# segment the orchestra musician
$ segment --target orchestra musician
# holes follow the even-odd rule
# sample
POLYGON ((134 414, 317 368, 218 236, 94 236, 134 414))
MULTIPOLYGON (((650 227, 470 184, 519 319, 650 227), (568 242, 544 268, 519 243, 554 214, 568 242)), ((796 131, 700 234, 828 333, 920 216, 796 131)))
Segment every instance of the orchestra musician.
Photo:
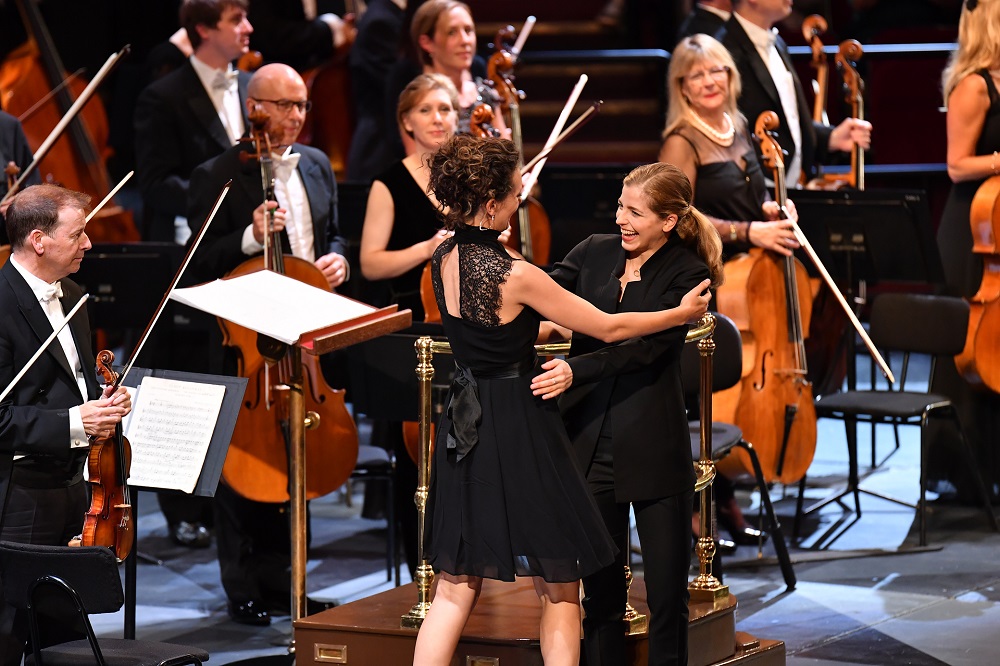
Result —
POLYGON ((742 91, 737 102, 745 117, 755 120, 765 110, 775 110, 779 119, 777 142, 788 154, 785 160, 786 182, 789 188, 797 188, 803 171, 810 179, 817 175, 817 167, 836 151, 849 151, 857 145, 867 150, 870 146, 872 126, 868 121, 849 117, 835 127, 812 121, 811 111, 806 102, 801 84, 790 60, 786 44, 772 27, 791 13, 791 0, 733 0, 733 14, 716 37, 730 52, 742 79, 742 91))
MULTIPOLYGON (((579 580, 615 562, 614 546, 576 462, 556 404, 531 396, 529 386, 538 366, 534 346, 542 318, 609 342, 676 327, 701 316, 707 305, 707 278, 675 302, 659 301, 649 307, 656 311, 608 314, 558 286, 551 278, 501 245, 497 238, 518 206, 521 183, 518 150, 510 140, 457 135, 443 145, 431 159, 431 190, 446 209, 445 226, 456 233, 438 247, 431 262, 434 292, 456 363, 456 375, 437 429, 426 523, 427 560, 438 573, 434 600, 417 634, 414 665, 449 665, 464 625, 476 604, 484 578, 513 581, 516 576, 531 576, 541 604, 540 647, 543 661, 550 665, 578 665, 580 643, 579 580)), ((694 487, 687 446, 687 472, 694 487)))
MULTIPOLYGON (((407 83, 420 73, 438 73, 450 78, 458 91, 459 101, 458 134, 469 134, 472 111, 478 104, 486 104, 492 108, 493 118, 492 126, 502 134, 508 132, 501 113, 499 96, 485 81, 487 74, 485 62, 476 55, 476 37, 475 26, 469 6, 457 0, 428 0, 415 11, 408 31, 412 49, 416 52, 419 62, 408 59, 401 59, 391 72, 388 84, 387 99, 396 99, 407 83)), ((400 158, 414 151, 408 135, 400 134, 401 143, 396 144, 395 154, 400 158)), ((393 110, 386 110, 390 116, 393 110)))
MULTIPOLYGON (((18 175, 33 162, 33 154, 19 120, 6 112, 0 110, 0 170, 6 170, 9 165, 16 167, 18 175)), ((10 201, 0 204, 0 245, 8 243, 6 229, 3 223, 3 218, 10 201)), ((40 173, 37 169, 28 175, 21 186, 26 186, 41 183, 40 173)), ((0 199, 7 194, 9 177, 5 175, 0 186, 0 199)))
MULTIPOLYGON (((182 65, 150 84, 139 96, 134 117, 135 131, 136 170, 143 199, 144 219, 142 235, 144 240, 183 243, 190 234, 187 224, 189 179, 195 167, 234 145, 245 132, 247 124, 244 108, 249 74, 234 71, 231 62, 249 49, 249 36, 253 29, 246 17, 247 0, 184 0, 179 11, 180 24, 193 51, 182 65)), ((201 548, 210 546, 213 515, 210 499, 177 493, 158 493, 158 502, 167 521, 169 537, 180 546, 201 548)), ((215 321, 204 314, 183 306, 171 305, 193 323, 190 331, 177 331, 172 344, 183 352, 173 354, 174 369, 195 371, 218 370, 208 365, 206 337, 216 331, 215 321)), ((170 48, 183 50, 187 45, 174 34, 170 48)))
POLYGON ((268 62, 279 62, 287 64, 302 72, 321 64, 342 47, 351 44, 355 38, 355 17, 352 13, 342 17, 332 12, 320 12, 318 6, 323 4, 322 0, 318 3, 314 0, 251 0, 248 9, 248 18, 256 28, 250 39, 251 48, 260 52, 268 62))
MULTIPOLYGON (((107 436, 131 409, 131 399, 123 387, 111 396, 98 385, 88 317, 85 306, 74 317, 0 405, 0 458, 0 472, 10 484, 5 507, 0 496, 0 538, 14 542, 64 546, 81 533, 89 505, 88 492, 83 477, 90 437, 107 436)), ((78 271, 86 251, 92 247, 85 229, 90 197, 52 184, 30 186, 13 197, 5 218, 13 255, 0 269, 0 308, 4 314, 0 323, 0 388, 6 388, 82 295, 81 288, 67 277, 78 271)), ((27 636, 27 617, 6 606, 0 607, 0 655, 6 664, 19 664, 27 636)))
POLYGON ((152 83, 139 96, 134 117, 135 127, 136 169, 144 204, 143 240, 184 242, 188 234, 187 224, 189 176, 195 167, 232 146, 244 135, 247 125, 244 109, 249 75, 235 71, 231 62, 249 50, 249 38, 253 29, 246 16, 248 0, 184 0, 180 10, 180 20, 187 33, 194 52, 183 66, 152 83))
MULTIPOLYGON (((429 176, 428 158, 455 133, 457 118, 457 92, 448 78, 438 74, 422 74, 409 83, 400 96, 397 111, 398 128, 411 137, 417 150, 378 175, 371 185, 362 233, 360 257, 362 275, 371 283, 372 292, 366 300, 377 307, 396 303, 413 311, 414 322, 424 320, 424 310, 420 292, 422 272, 433 252, 446 236, 437 202, 428 190, 429 176)), ((381 447, 396 451, 396 514, 401 526, 407 563, 412 573, 418 567, 416 509, 412 498, 416 492, 417 470, 405 448, 399 423, 377 422, 373 427, 373 438, 381 447)))
MULTIPOLYGON (((295 143, 310 105, 305 84, 295 69, 283 64, 268 64, 256 71, 248 84, 247 112, 258 106, 270 116, 266 130, 272 142, 276 198, 265 205, 259 165, 240 158, 249 148, 239 144, 195 169, 191 179, 191 220, 206 219, 223 185, 232 178, 234 184, 192 260, 192 268, 204 279, 220 278, 249 258, 260 255, 268 228, 267 213, 273 212, 273 230, 280 232, 285 252, 315 264, 333 289, 348 280, 350 268, 344 256, 345 244, 338 234, 336 185, 327 156, 317 149, 295 143)), ((268 625, 271 611, 287 614, 290 602, 289 565, 290 558, 289 519, 284 505, 255 502, 239 495, 222 482, 215 497, 218 556, 230 615, 238 623, 268 625)), ((229 373, 234 373, 235 359, 229 359, 229 373)))
POLYGON ((722 28, 732 15, 732 0, 702 0, 697 2, 682 22, 677 32, 676 43, 687 37, 697 34, 715 35, 722 28))
MULTIPOLYGON (((970 223, 971 204, 984 180, 1000 174, 1000 59, 993 36, 1000 27, 1000 0, 972 0, 963 4, 959 25, 958 46, 942 75, 942 86, 947 112, 947 166, 952 185, 936 235, 949 294, 970 298, 975 295, 984 279, 984 256, 972 252, 973 238, 970 223)), ((1000 435, 1000 397, 991 391, 974 388, 959 374, 953 361, 941 359, 931 390, 950 396, 965 427, 965 434, 984 464, 987 487, 994 488, 1000 474, 994 445, 1000 435)), ((964 498, 975 492, 974 481, 964 476, 964 466, 954 463, 958 458, 954 429, 932 421, 929 469, 932 481, 948 480, 964 498)))
MULTIPOLYGON (((565 392, 559 404, 580 468, 585 470, 589 487, 619 553, 612 565, 584 578, 584 650, 587 664, 624 664, 626 648, 622 622, 628 595, 624 570, 628 555, 629 508, 633 508, 642 549, 647 597, 650 609, 649 664, 687 664, 688 574, 690 564, 694 476, 679 362, 687 327, 680 326, 612 346, 582 333, 573 333, 569 358, 547 361, 531 384, 533 394, 547 400, 565 392)), ((549 271, 555 282, 608 313, 649 311, 676 306, 687 291, 709 276, 716 285, 722 280, 721 241, 708 219, 692 205, 692 189, 684 173, 674 165, 661 163, 637 167, 625 178, 615 217, 620 233, 590 236, 549 271)))

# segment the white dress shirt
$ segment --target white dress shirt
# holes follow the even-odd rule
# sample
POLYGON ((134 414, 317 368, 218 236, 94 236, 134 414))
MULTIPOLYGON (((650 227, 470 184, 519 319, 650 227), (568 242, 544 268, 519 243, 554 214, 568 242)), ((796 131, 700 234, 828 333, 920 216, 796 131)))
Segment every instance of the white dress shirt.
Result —
MULTIPOLYGON (((66 318, 59 297, 49 297, 50 289, 59 283, 58 281, 50 285, 18 263, 13 255, 8 259, 29 286, 49 320, 53 330, 66 318)), ((86 383, 75 342, 68 324, 58 334, 57 339, 75 375, 83 403, 88 400, 86 383)), ((89 443, 83 424, 79 406, 69 408, 69 417, 70 425, 69 436, 71 448, 88 447, 89 443)))
MULTIPOLYGON (((777 29, 767 30, 748 21, 738 14, 734 14, 735 18, 739 22, 754 45, 760 57, 767 67, 778 93, 784 116, 788 124, 788 128, 794 142, 794 156, 785 166, 786 185, 790 188, 798 187, 802 166, 802 134, 793 73, 788 70, 775 45, 777 29)), ((783 146, 784 151, 792 152, 792 146, 783 146)), ((769 185, 773 185, 771 179, 767 178, 769 185)), ((757 119, 747 119, 752 123, 757 119)))
MULTIPOLYGON (((282 155, 272 155, 272 162, 275 180, 275 197, 280 207, 286 211, 285 226, 293 256, 312 262, 316 260, 315 251, 315 243, 311 210, 298 167, 299 154, 292 154, 290 145, 282 155)), ((255 255, 263 249, 263 245, 257 242, 253 235, 253 224, 245 229, 242 245, 243 252, 248 255, 255 255)))

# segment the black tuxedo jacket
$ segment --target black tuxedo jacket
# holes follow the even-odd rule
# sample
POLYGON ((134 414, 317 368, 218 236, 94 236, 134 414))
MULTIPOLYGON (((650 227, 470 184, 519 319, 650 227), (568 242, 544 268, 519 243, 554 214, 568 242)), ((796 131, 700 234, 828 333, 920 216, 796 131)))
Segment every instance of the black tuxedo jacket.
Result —
POLYGON ((696 34, 706 34, 714 37, 725 24, 725 21, 719 15, 712 12, 699 6, 695 6, 685 18, 680 27, 677 34, 675 44, 680 42, 684 38, 696 34))
MULTIPOLYGON (((88 452, 88 448, 70 449, 68 409, 83 403, 78 384, 59 342, 55 339, 0 405, 0 452, 8 464, 14 451, 28 455, 15 465, 40 473, 50 472, 68 479, 81 471, 88 452)), ((52 332, 52 327, 44 311, 26 282, 11 263, 7 261, 0 270, 0 324, 0 389, 5 388, 52 332)), ((74 317, 68 325, 72 333, 83 370, 89 399, 96 399, 101 392, 96 376, 89 321, 85 306, 74 317)), ((61 282, 64 294, 61 300, 65 312, 69 312, 83 294, 80 287, 65 277, 61 282)))
POLYGON ((787 69, 791 72, 795 88, 802 139, 802 146, 794 145, 777 89, 766 66, 746 32, 734 16, 726 23, 724 28, 717 36, 733 57, 742 80, 742 91, 738 104, 742 113, 746 116, 749 126, 753 128, 759 115, 766 110, 772 110, 778 115, 779 121, 777 140, 782 149, 788 153, 784 163, 789 164, 797 151, 801 150, 803 172, 810 178, 817 175, 817 165, 824 163, 829 152, 828 143, 832 127, 812 121, 812 110, 807 104, 800 82, 791 62, 785 42, 778 36, 776 40, 776 48, 787 69))
MULTIPOLYGON (((187 215, 190 174, 199 165, 233 146, 209 96, 189 60, 184 65, 149 85, 139 96, 134 114, 137 177, 143 198, 144 218, 142 236, 144 240, 172 242, 174 238, 174 218, 187 215)), ((240 72, 238 81, 240 101, 245 123, 246 90, 250 75, 240 72)))
MULTIPOLYGON (((252 223, 253 210, 264 201, 259 167, 254 160, 240 160, 240 155, 250 147, 236 146, 196 168, 191 179, 190 208, 188 218, 193 234, 197 234, 226 182, 232 178, 233 185, 191 262, 199 280, 208 280, 221 277, 249 258, 242 250, 242 239, 245 228, 252 223)), ((292 151, 301 154, 298 169, 309 203, 313 225, 315 257, 319 257, 332 251, 346 256, 346 244, 339 234, 337 219, 337 189, 328 158, 321 150, 295 143, 292 151)), ((290 252, 286 233, 281 233, 285 253, 290 252)))
MULTIPOLYGON (((672 496, 693 489, 694 479, 689 431, 685 412, 679 362, 687 330, 685 326, 612 345, 574 332, 569 362, 573 371, 573 385, 560 400, 560 408, 582 469, 589 469, 606 414, 611 417, 613 426, 615 492, 617 501, 641 501, 672 496)), ((630 283, 620 309, 618 297, 626 257, 619 234, 594 235, 578 245, 550 271, 556 282, 606 312, 663 310, 677 306, 684 294, 709 276, 708 266, 689 248, 674 234, 641 268, 642 280, 630 283)))
MULTIPOLYGON (((13 116, 0 110, 0 166, 6 166, 9 162, 13 162, 23 171, 33 161, 33 153, 29 145, 20 122, 13 116)), ((25 180, 21 187, 41 183, 40 173, 36 168, 25 180)), ((0 214, 0 244, 6 244, 8 240, 4 218, 0 214)), ((0 183, 0 198, 6 194, 7 190, 6 177, 0 183)))

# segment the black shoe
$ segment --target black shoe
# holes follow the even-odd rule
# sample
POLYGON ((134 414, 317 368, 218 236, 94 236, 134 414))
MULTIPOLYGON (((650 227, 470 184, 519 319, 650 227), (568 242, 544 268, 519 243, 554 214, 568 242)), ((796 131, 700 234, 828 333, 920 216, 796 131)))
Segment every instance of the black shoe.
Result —
POLYGON ((716 555, 733 555, 737 549, 737 545, 735 542, 725 539, 719 538, 716 543, 716 555))
POLYGON ((201 523, 190 523, 186 521, 182 521, 170 528, 170 535, 173 542, 179 545, 190 548, 206 548, 210 546, 211 542, 211 535, 207 528, 201 523))
POLYGON ((237 623, 256 626, 265 626, 269 625, 271 621, 271 617, 268 611, 263 608, 261 602, 252 600, 244 603, 236 603, 229 600, 227 609, 230 618, 237 623))
MULTIPOLYGON (((327 610, 336 606, 336 602, 328 601, 322 601, 307 597, 305 615, 310 616, 327 610)), ((269 611, 275 614, 286 616, 290 615, 290 603, 287 598, 283 602, 274 600, 267 604, 269 611)))
POLYGON ((730 531, 733 541, 738 545, 755 545, 759 543, 766 543, 770 535, 766 531, 758 530, 748 525, 741 530, 735 529, 730 531))

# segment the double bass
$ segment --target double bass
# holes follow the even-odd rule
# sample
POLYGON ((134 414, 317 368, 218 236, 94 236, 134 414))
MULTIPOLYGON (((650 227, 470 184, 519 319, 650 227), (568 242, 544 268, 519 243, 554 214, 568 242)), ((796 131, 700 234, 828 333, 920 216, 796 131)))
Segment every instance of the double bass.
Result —
MULTIPOLYGON (((250 378, 222 473, 227 484, 239 495, 258 502, 281 503, 289 501, 289 459, 290 415, 288 407, 288 390, 295 372, 293 353, 283 344, 220 318, 224 344, 237 350, 239 376, 250 378)), ((331 389, 323 378, 317 357, 306 355, 301 358, 306 422, 306 455, 309 462, 305 480, 307 498, 311 499, 325 495, 340 487, 349 477, 357 461, 358 443, 356 426, 345 405, 344 391, 331 389)), ((272 230, 265 236, 265 255, 247 260, 228 273, 227 278, 263 270, 272 270, 318 288, 329 290, 329 284, 320 270, 304 259, 283 255, 280 233, 272 230)), ((270 139, 267 134, 268 115, 258 108, 251 115, 253 151, 245 154, 259 163, 264 201, 275 201, 270 139)))
MULTIPOLYGON (((736 407, 719 405, 712 409, 723 419, 731 420, 743 430, 745 438, 754 443, 766 482, 796 483, 804 476, 814 456, 816 443, 816 418, 811 384, 807 377, 804 322, 810 318, 812 299, 805 267, 793 256, 784 256, 758 247, 727 262, 725 268, 726 281, 717 291, 718 309, 732 318, 743 335, 744 375, 738 387, 736 407)), ((756 121, 755 134, 760 142, 764 163, 774 174, 776 200, 783 211, 787 197, 782 150, 769 132, 777 128, 778 118, 774 111, 765 111, 756 121)), ((741 451, 721 462, 719 468, 725 472, 738 473, 751 470, 749 458, 741 451)))
POLYGON ((970 316, 965 348, 955 359, 957 370, 970 384, 978 388, 1000 393, 1000 246, 997 241, 1000 236, 1000 176, 989 177, 978 189, 971 204, 970 215, 974 253, 981 256, 983 263, 983 274, 979 289, 970 299, 970 316))

